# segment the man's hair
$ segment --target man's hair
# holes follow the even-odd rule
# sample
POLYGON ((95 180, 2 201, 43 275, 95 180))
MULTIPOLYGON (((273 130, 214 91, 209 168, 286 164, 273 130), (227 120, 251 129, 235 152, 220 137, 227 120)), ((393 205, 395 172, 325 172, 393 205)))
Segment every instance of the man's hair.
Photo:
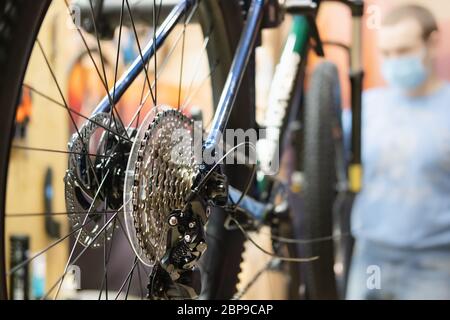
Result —
POLYGON ((383 21, 383 25, 387 26, 391 26, 403 21, 407 19, 412 19, 416 20, 419 24, 422 30, 422 36, 425 41, 429 39, 430 36, 433 32, 438 31, 438 25, 436 20, 434 16, 431 11, 421 6, 417 5, 403 5, 395 8, 384 17, 383 21))

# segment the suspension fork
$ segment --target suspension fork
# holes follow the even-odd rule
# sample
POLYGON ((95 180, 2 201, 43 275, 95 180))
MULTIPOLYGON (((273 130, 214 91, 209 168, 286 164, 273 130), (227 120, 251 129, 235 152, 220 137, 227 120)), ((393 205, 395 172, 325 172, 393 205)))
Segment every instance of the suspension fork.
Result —
POLYGON ((351 191, 355 193, 361 189, 362 183, 362 168, 361 145, 361 132, 362 98, 363 85, 364 75, 362 57, 362 18, 364 11, 364 3, 360 0, 349 1, 352 14, 352 44, 350 53, 351 55, 351 67, 350 71, 351 91, 352 126, 351 137, 351 156, 349 170, 349 186, 351 191))
MULTIPOLYGON (((324 2, 338 2, 348 6, 351 11, 352 17, 352 44, 350 48, 344 48, 350 50, 350 71, 351 93, 352 126, 351 137, 351 156, 348 171, 348 186, 351 192, 357 193, 361 189, 362 181, 361 137, 361 125, 362 103, 362 96, 364 75, 362 59, 362 19, 364 12, 364 0, 313 0, 318 5, 324 2)), ((334 43, 330 43, 339 45, 341 44, 334 43)))

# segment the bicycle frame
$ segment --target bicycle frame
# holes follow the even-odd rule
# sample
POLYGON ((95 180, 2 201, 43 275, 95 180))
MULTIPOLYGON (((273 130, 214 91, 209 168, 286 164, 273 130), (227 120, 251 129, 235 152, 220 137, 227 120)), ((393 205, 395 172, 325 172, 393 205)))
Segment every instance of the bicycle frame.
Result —
MULTIPOLYGON (((264 12, 264 6, 267 0, 253 0, 247 16, 247 20, 230 69, 227 80, 224 86, 221 97, 218 104, 212 124, 212 128, 203 145, 203 149, 211 151, 217 146, 220 138, 224 131, 239 89, 245 71, 256 42, 264 12)), ((135 60, 129 68, 94 110, 94 114, 102 112, 110 112, 114 104, 118 102, 127 89, 144 69, 146 64, 154 55, 156 51, 163 45, 164 41, 173 29, 189 12, 200 0, 183 0, 176 5, 156 32, 155 39, 150 41, 139 56, 135 60)), ((200 172, 205 174, 210 166, 202 166, 204 172, 200 172)))
MULTIPOLYGON (((219 101, 212 124, 212 128, 203 146, 204 150, 210 150, 216 146, 220 136, 223 132, 225 128, 238 92, 239 87, 256 41, 264 12, 264 7, 266 0, 253 0, 250 8, 245 26, 226 82, 219 101)), ((182 0, 174 7, 169 15, 158 29, 154 40, 152 40, 147 44, 142 53, 132 64, 126 72, 118 81, 95 109, 94 114, 101 112, 110 112, 113 105, 119 101, 122 96, 140 73, 145 69, 145 65, 154 55, 156 51, 163 45, 164 41, 176 25, 200 0, 182 0)))
MULTIPOLYGON (((209 152, 215 148, 224 132, 249 60, 254 49, 260 31, 266 4, 268 0, 252 0, 245 25, 225 84, 213 118, 210 131, 203 144, 203 149, 209 152)), ((170 33, 174 28, 189 12, 195 6, 202 0, 181 0, 170 12, 168 16, 157 30, 154 39, 150 40, 141 53, 105 97, 101 101, 95 109, 93 115, 102 112, 111 112, 112 106, 116 104, 140 73, 145 70, 145 66, 163 44, 170 33)), ((294 42, 288 43, 284 49, 280 65, 290 64, 292 60, 288 58, 293 54, 303 58, 306 52, 310 37, 314 37, 316 41, 316 52, 323 52, 320 39, 315 25, 311 25, 311 21, 308 9, 312 9, 314 15, 321 1, 300 1, 297 5, 293 0, 294 4, 286 10, 296 16, 290 34, 294 42)), ((264 208, 255 200, 246 198, 243 202, 244 209, 249 209, 249 213, 257 219, 261 219, 264 208)), ((358 77, 355 81, 355 87, 360 87, 362 80, 362 74, 357 72, 360 68, 360 58, 356 59, 360 54, 360 48, 351 53, 355 61, 352 69, 358 77)), ((349 0, 334 0, 357 8, 361 1, 349 0)), ((355 13, 354 30, 359 30, 360 20, 355 13)), ((239 191, 230 188, 231 197, 239 196, 239 191)), ((295 66, 289 65, 287 67, 296 67, 295 75, 302 71, 299 64, 295 66)), ((292 92, 296 80, 295 78, 287 85, 292 92)), ((202 166, 205 174, 211 166, 202 166)), ((357 98, 357 92, 351 96, 357 98)), ((291 109, 292 105, 288 105, 286 109, 291 109)), ((355 35, 360 36, 359 31, 355 35)))

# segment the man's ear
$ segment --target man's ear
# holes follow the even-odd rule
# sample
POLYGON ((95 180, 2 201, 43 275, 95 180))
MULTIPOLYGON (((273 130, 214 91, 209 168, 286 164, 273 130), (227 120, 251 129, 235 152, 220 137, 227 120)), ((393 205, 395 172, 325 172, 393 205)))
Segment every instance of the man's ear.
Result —
POLYGON ((438 50, 441 37, 440 33, 437 31, 433 31, 430 35, 427 41, 428 48, 429 48, 433 55, 436 55, 438 50))

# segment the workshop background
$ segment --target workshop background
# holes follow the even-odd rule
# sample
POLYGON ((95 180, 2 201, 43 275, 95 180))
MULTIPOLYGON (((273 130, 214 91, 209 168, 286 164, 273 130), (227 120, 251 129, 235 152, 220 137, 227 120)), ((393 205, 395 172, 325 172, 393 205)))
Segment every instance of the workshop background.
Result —
MULTIPOLYGON (((69 27, 60 29, 55 27, 68 19, 63 1, 54 1, 50 13, 46 18, 40 36, 41 42, 51 59, 60 59, 52 62, 71 106, 82 114, 89 114, 95 104, 104 94, 104 89, 96 76, 96 71, 88 61, 82 44, 69 27)), ((6 213, 46 212, 46 197, 50 197, 53 212, 65 212, 63 176, 67 165, 67 157, 63 154, 55 154, 50 156, 46 153, 14 148, 11 154, 6 213), (27 181, 31 178, 36 181, 41 181, 42 189, 31 188, 27 181), (45 193, 46 182, 51 183, 52 194, 45 193), (50 181, 46 180, 50 169, 54 178, 50 181)), ((30 145, 45 149, 65 150, 70 134, 74 132, 65 110, 61 108, 48 109, 49 102, 25 88, 17 117, 18 129, 14 143, 18 147, 30 145), (46 130, 60 134, 50 136, 46 130), (40 127, 44 122, 47 127, 40 127)), ((365 77, 365 88, 370 88, 384 84, 379 72, 380 60, 376 47, 376 38, 379 25, 379 15, 395 5, 410 3, 418 3, 430 9, 438 18, 443 38, 450 39, 450 0, 428 0, 367 0, 363 36, 365 77)), ((287 18, 285 29, 264 31, 263 41, 264 47, 257 50, 257 65, 258 107, 261 111, 266 107, 268 88, 281 47, 282 33, 288 30, 289 22, 287 18)), ((337 3, 325 3, 321 9, 318 20, 321 35, 324 40, 343 41, 349 44, 351 25, 349 9, 337 3)), ((14 234, 27 234, 30 238, 30 252, 34 253, 50 244, 53 240, 45 230, 43 217, 7 219, 7 237, 14 234)), ((44 269, 47 286, 54 283, 64 268, 69 252, 69 242, 64 242, 51 250, 34 264, 37 269, 44 269)), ((34 50, 25 83, 53 96, 59 96, 50 74, 43 69, 43 57, 34 50)), ((277 291, 277 287, 283 280, 281 275, 268 272, 249 290, 244 298, 255 299, 262 298, 282 299, 282 293, 277 291)), ((340 49, 326 47, 326 57, 338 64, 340 70, 344 107, 349 107, 348 55, 340 49)), ((246 283, 252 273, 271 259, 248 242, 240 277, 242 283, 246 283)), ((170 66, 160 79, 160 101, 174 106, 178 83, 176 77, 171 77, 170 66)), ((139 104, 140 85, 127 92, 118 107, 126 122, 133 116, 126 112, 128 106, 139 104)), ((438 69, 445 78, 450 80, 450 41, 443 41, 438 69)), ((191 102, 191 108, 212 104, 211 98, 200 90, 191 102)), ((69 231, 66 217, 55 215, 53 219, 61 226, 60 233, 65 234, 69 231)), ((105 45, 104 53, 112 62, 114 58, 114 45, 105 45)), ((199 36, 199 43, 186 43, 186 53, 202 44, 199 36)), ((257 241, 271 248, 267 237, 262 236, 257 241)), ((204 107, 204 118, 209 119, 211 115, 210 109, 204 107)), ((133 34, 129 31, 123 37, 131 39, 133 34)), ((131 45, 129 55, 133 56, 136 51, 131 45)), ((108 67, 108 77, 112 77, 113 69, 108 67)), ((128 61, 123 61, 121 68, 122 72, 128 61)), ((190 32, 201 32, 194 26, 190 32)), ((140 30, 140 34, 144 37, 147 30, 140 30)), ((162 56, 168 52, 163 50, 158 54, 162 56)), ((77 118, 77 122, 81 123, 85 119, 77 118)), ((193 83, 194 88, 201 83, 193 83)), ((90 44, 95 45, 93 38, 90 44)), ((124 53, 125 60, 129 57, 124 53)))

